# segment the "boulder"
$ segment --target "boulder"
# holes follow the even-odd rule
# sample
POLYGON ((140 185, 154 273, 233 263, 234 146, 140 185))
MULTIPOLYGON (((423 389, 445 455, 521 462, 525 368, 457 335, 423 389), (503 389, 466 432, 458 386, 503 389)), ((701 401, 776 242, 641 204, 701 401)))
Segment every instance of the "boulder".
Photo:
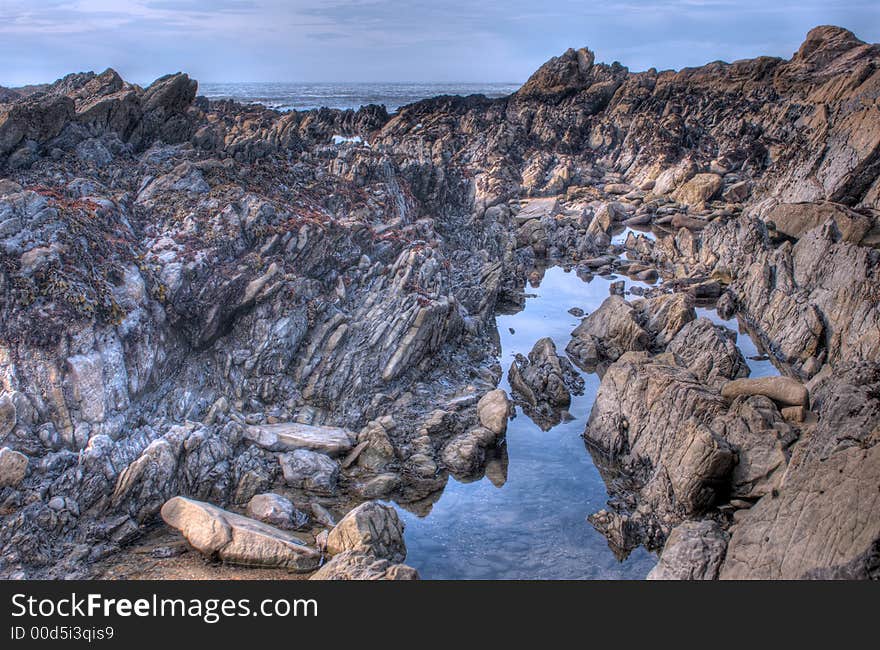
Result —
POLYGON ((328 537, 326 549, 332 556, 346 551, 355 551, 396 562, 402 562, 406 556, 406 549, 403 535, 404 525, 394 508, 374 501, 368 501, 358 506, 343 517, 331 531, 328 537))
POLYGON ((655 511, 680 516, 701 513, 726 491, 734 459, 730 445, 707 426, 718 415, 726 411, 726 402, 716 391, 695 379, 689 371, 674 364, 672 357, 652 358, 643 352, 628 352, 608 368, 602 378, 584 435, 588 442, 604 452, 616 467, 638 485, 643 498, 651 503, 655 511))
POLYGON ((874 223, 872 219, 841 204, 830 202, 811 202, 809 203, 783 203, 776 206, 764 215, 764 220, 774 225, 777 232, 798 239, 805 233, 830 221, 834 222, 842 240, 857 245, 871 229, 874 223))
POLYGON ((27 472, 29 461, 28 457, 21 453, 6 447, 0 449, 0 488, 7 487, 15 487, 23 480, 27 472))
POLYGON ((0 396, 0 439, 4 438, 12 431, 16 424, 17 420, 17 412, 16 407, 11 396, 5 393, 0 396))
POLYGON ((796 431, 784 420, 779 410, 771 400, 763 396, 735 398, 729 411, 716 417, 710 425, 712 430, 727 441, 736 453, 737 461, 731 476, 730 498, 755 500, 781 487, 787 469, 791 446, 797 439, 796 431))
POLYGON ((280 528, 289 529, 301 528, 308 523, 308 515, 296 509, 291 501, 280 495, 272 493, 254 495, 247 504, 246 512, 248 516, 280 528))
POLYGON ((313 580, 419 580, 419 574, 415 569, 404 564, 395 564, 386 559, 376 557, 372 555, 352 550, 346 550, 334 556, 308 579, 313 580))
POLYGON ((537 341, 527 358, 519 354, 511 366, 509 372, 509 380, 515 395, 534 408, 541 402, 545 402, 554 407, 565 407, 571 403, 571 390, 580 384, 582 389, 583 382, 568 360, 558 356, 554 342, 548 336, 537 341))
POLYGON ((751 194, 752 189, 750 181, 741 181, 732 184, 722 192, 722 198, 729 203, 741 203, 747 199, 751 194))
POLYGON ((380 471, 387 467, 395 458, 395 452, 389 433, 395 429, 396 425, 392 416, 384 416, 368 423, 358 434, 358 446, 364 445, 356 459, 358 466, 371 471, 380 471))
POLYGON ((320 565, 321 556, 319 552, 307 546, 291 534, 269 525, 222 509, 207 503, 178 496, 167 501, 161 508, 162 519, 170 526, 180 531, 187 540, 195 549, 209 557, 216 557, 225 562, 245 566, 283 568, 298 572, 307 572, 316 569, 320 565))
POLYGON ((715 197, 723 186, 723 180, 720 175, 713 173, 701 173, 694 176, 675 191, 674 196, 675 200, 690 206, 701 207, 708 201, 715 197))
POLYGON ((733 379, 746 377, 750 371, 745 359, 736 344, 736 333, 705 318, 700 318, 685 325, 668 345, 667 351, 675 355, 681 364, 689 369, 699 380, 714 386, 720 386, 733 379))
POLYGON ((496 389, 486 393, 477 403, 477 414, 480 424, 497 436, 501 436, 506 432, 508 419, 510 415, 510 402, 505 392, 501 389, 496 389))
POLYGON ((529 221, 536 219, 540 219, 545 216, 553 216, 558 212, 559 206, 557 197, 549 197, 547 198, 534 198, 523 204, 518 212, 516 213, 515 220, 518 225, 522 225, 529 221))
POLYGON ((334 494, 336 490, 340 468, 338 463, 324 454, 304 449, 299 449, 279 456, 279 462, 285 482, 288 486, 322 494, 334 494))
POLYGON ((478 474, 484 464, 486 450, 498 442, 499 435, 483 426, 477 426, 453 437, 445 446, 441 454, 441 458, 446 468, 457 477, 464 479, 470 478, 478 474))
POLYGON ((567 354, 583 368, 590 369, 605 361, 614 361, 627 351, 645 350, 650 342, 650 335, 640 325, 638 312, 625 300, 619 296, 609 296, 598 309, 583 319, 581 323, 572 331, 572 339, 566 347, 567 354))
POLYGON ((245 428, 245 437, 261 447, 270 451, 282 452, 303 449, 319 452, 331 456, 338 456, 347 453, 353 446, 356 435, 344 429, 336 427, 309 425, 291 422, 287 423, 252 425, 245 428))
POLYGON ((807 388, 797 380, 782 376, 774 376, 770 377, 737 379, 724 384, 721 389, 721 395, 731 400, 740 396, 763 395, 784 406, 802 406, 809 407, 809 396, 807 388))
POLYGON ((729 536, 715 521, 709 520, 700 521, 687 521, 675 527, 668 536, 658 563, 647 576, 648 580, 716 580, 726 552, 729 536))

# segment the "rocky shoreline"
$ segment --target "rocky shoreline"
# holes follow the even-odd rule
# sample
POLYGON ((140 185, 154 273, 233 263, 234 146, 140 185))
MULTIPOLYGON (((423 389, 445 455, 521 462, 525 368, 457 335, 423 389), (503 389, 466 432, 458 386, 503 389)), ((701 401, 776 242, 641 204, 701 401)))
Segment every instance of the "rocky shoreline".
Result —
POLYGON ((789 61, 769 57, 663 73, 595 63, 590 50, 571 50, 545 64, 510 98, 440 97, 412 104, 390 116, 382 107, 286 113, 197 97, 197 83, 180 72, 142 89, 112 72, 74 74, 45 87, 0 91, 0 576, 6 578, 93 577, 160 526, 171 526, 211 561, 339 579, 411 579, 400 520, 388 500, 412 512, 427 512, 450 476, 465 480, 482 476, 516 402, 540 426, 551 427, 583 382, 570 364, 602 377, 584 437, 610 491, 609 506, 589 519, 622 557, 640 544, 662 552, 653 579, 877 578, 880 573, 880 49, 838 27, 818 27, 789 61), (499 364, 495 313, 522 308, 526 282, 551 264, 567 265, 583 277, 624 275, 652 285, 635 296, 616 283, 602 307, 584 316, 564 351, 545 338, 507 369, 499 364), (696 314, 701 305, 741 319, 781 375, 754 379, 730 331, 696 314), (507 370, 513 395, 496 388, 507 370))

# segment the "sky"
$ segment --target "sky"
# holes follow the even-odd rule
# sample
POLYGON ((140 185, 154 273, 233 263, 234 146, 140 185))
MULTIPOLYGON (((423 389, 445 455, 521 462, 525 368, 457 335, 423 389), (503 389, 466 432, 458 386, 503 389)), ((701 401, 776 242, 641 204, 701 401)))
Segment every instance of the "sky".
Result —
POLYGON ((681 68, 718 60, 730 61, 765 54, 790 58, 810 28, 823 23, 848 27, 865 41, 880 42, 880 0, 549 0, 175 0, 0 0, 0 86, 52 81, 69 72, 115 68, 126 79, 143 85, 168 72, 184 71, 203 81, 325 81, 522 82, 547 59, 571 47, 591 47, 598 61, 618 61, 633 70, 681 68))

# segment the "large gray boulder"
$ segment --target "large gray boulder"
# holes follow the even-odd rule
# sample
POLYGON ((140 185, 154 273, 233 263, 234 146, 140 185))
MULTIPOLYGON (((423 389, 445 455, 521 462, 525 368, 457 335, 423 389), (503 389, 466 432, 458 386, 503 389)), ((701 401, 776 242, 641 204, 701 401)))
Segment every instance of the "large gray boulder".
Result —
POLYGON ((166 523, 179 531, 195 549, 209 557, 216 557, 225 562, 246 566, 282 568, 297 572, 311 571, 319 567, 321 556, 318 551, 307 546, 291 534, 269 525, 222 509, 207 503, 183 497, 173 497, 162 506, 161 515, 166 523))
POLYGON ((7 487, 13 487, 19 484, 26 476, 29 460, 27 456, 21 453, 6 447, 0 448, 0 488, 7 487))
POLYGON ((334 494, 337 487, 340 468, 339 463, 324 454, 304 449, 298 449, 291 452, 279 455, 279 462, 285 482, 288 486, 322 494, 334 494))
POLYGON ((305 449, 332 456, 342 455, 350 451, 356 438, 356 434, 345 429, 337 427, 310 425, 291 422, 286 423, 251 425, 245 429, 245 437, 264 449, 281 452, 305 449))
POLYGON ((750 371, 745 359, 736 345, 736 334, 727 328, 715 324, 705 317, 687 323, 671 341, 666 350, 672 354, 700 380, 716 387, 724 384, 730 380, 748 376, 750 371))
POLYGON ((705 511, 726 490, 734 460, 729 444, 708 426, 714 417, 726 411, 727 403, 716 391, 699 381, 687 370, 675 364, 670 355, 660 358, 650 358, 647 353, 629 352, 609 367, 602 379, 584 435, 587 440, 608 455, 622 471, 641 485, 642 498, 651 503, 658 513, 666 512, 681 517, 705 511))
POLYGON ((585 317, 572 333, 572 339, 566 347, 567 354, 583 368, 589 369, 604 361, 614 361, 627 351, 646 350, 650 342, 650 336, 640 325, 638 312, 625 300, 619 296, 609 296, 596 311, 585 317))
POLYGON ((345 515, 329 533, 326 548, 327 552, 334 555, 347 551, 355 551, 398 562, 403 561, 407 555, 403 536, 404 526, 393 507, 384 505, 374 501, 369 501, 360 505, 345 515))

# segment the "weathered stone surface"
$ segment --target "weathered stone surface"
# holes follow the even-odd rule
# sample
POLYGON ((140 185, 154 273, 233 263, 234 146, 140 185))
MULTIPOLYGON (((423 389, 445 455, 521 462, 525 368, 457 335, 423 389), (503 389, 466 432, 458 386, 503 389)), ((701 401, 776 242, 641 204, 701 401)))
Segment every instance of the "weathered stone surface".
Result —
POLYGON ((320 564, 320 554, 288 533, 258 521, 229 512, 210 504, 181 497, 175 497, 164 504, 160 513, 164 521, 181 532, 195 549, 208 556, 215 556, 226 562, 248 566, 285 568, 293 571, 302 572, 314 570, 320 564))
POLYGON ((395 562, 402 562, 407 555, 403 536, 404 526, 393 507, 380 504, 373 500, 362 504, 346 514, 330 532, 327 542, 327 552, 334 555, 347 551, 354 551, 368 554, 395 562))
POLYGON ((279 462, 285 482, 288 486, 323 494, 335 494, 339 473, 339 464, 327 455, 304 449, 299 449, 279 456, 279 462))
POLYGON ((725 327, 716 325, 706 318, 700 318, 685 325, 669 344, 667 351, 675 355, 683 366, 687 367, 699 380, 717 387, 725 384, 732 379, 746 377, 749 373, 748 365, 736 345, 736 334, 725 327))
POLYGON ((3 446, 0 450, 0 488, 5 487, 13 487, 19 484, 24 478, 27 472, 28 464, 28 457, 21 453, 3 446))
POLYGON ((376 557, 368 554, 350 550, 346 550, 334 556, 308 579, 313 580, 419 580, 419 573, 414 569, 404 564, 395 564, 386 559, 376 557))
POLYGON ((869 449, 851 448, 832 455, 822 462, 810 462, 789 472, 784 487, 777 497, 766 496, 753 506, 733 528, 727 555, 720 574, 720 579, 851 579, 876 577, 880 571, 880 491, 876 485, 880 470, 880 444, 869 449))
POLYGON ((627 351, 646 350, 650 340, 649 334, 640 326, 637 311, 620 296, 610 296, 602 304, 598 310, 588 315, 572 333, 572 338, 565 350, 571 358, 584 368, 590 368, 604 361, 614 361, 627 351))
POLYGON ((468 478, 476 474, 483 466, 486 450, 497 442, 499 438, 498 434, 482 426, 477 426, 454 437, 446 444, 440 457, 447 469, 455 475, 462 478, 468 478))
POLYGON ((764 215, 764 220, 774 225, 777 231, 794 238, 799 238, 808 231, 821 226, 829 220, 833 221, 843 241, 855 244, 859 244, 874 224, 872 219, 853 210, 847 206, 831 202, 819 202, 817 203, 784 203, 775 207, 764 215))
POLYGON ((629 352, 609 367, 604 375, 584 434, 586 439, 612 458, 615 464, 640 485, 644 498, 652 503, 656 511, 687 515, 704 511, 725 491, 734 462, 734 455, 727 442, 708 427, 712 419, 726 410, 725 400, 716 392, 695 379, 690 372, 673 364, 650 358, 646 353, 629 352))
POLYGON ((647 580, 712 580, 717 579, 720 567, 726 552, 729 536, 715 521, 709 520, 685 522, 675 527, 669 535, 658 563, 647 576, 647 580))
POLYGON ((298 449, 305 449, 315 451, 332 456, 338 456, 347 452, 352 448, 355 434, 338 427, 315 426, 297 423, 281 423, 275 424, 252 425, 246 428, 245 436, 259 446, 271 451, 292 451, 298 449))
POLYGON ((561 410, 570 405, 572 394, 582 394, 584 385, 583 380, 567 359, 558 357, 555 345, 551 338, 543 338, 536 342, 529 354, 528 358, 518 354, 508 371, 508 378, 515 399, 521 403, 527 415, 545 429, 558 423, 561 410))
POLYGON ((4 394, 0 396, 0 439, 4 438, 11 432, 15 425, 17 420, 17 411, 14 403, 10 395, 4 394))
POLYGON ((481 425, 498 436, 503 435, 507 429, 507 423, 510 413, 510 402, 505 392, 500 389, 495 389, 485 394, 477 403, 477 415, 481 425))
POLYGON ((254 495, 248 503, 246 511, 248 516, 279 528, 294 529, 302 527, 308 523, 308 515, 296 509, 291 501, 280 495, 272 493, 254 495))
POLYGON ((715 418, 710 425, 713 431, 729 443, 736 452, 737 460, 731 479, 730 497, 753 500, 761 497, 782 485, 790 454, 789 448, 797 438, 797 433, 785 422, 777 408, 771 400, 762 396, 736 398, 729 411, 715 418))
POLYGON ((809 394, 807 389, 802 383, 790 378, 781 376, 750 378, 737 379, 724 384, 721 389, 721 395, 731 400, 740 396, 763 395, 782 405, 788 406, 793 405, 809 406, 809 394))
POLYGON ((701 206, 707 201, 713 198, 723 186, 723 179, 718 174, 710 173, 701 173, 695 175, 677 190, 674 195, 677 201, 694 206, 701 206))

